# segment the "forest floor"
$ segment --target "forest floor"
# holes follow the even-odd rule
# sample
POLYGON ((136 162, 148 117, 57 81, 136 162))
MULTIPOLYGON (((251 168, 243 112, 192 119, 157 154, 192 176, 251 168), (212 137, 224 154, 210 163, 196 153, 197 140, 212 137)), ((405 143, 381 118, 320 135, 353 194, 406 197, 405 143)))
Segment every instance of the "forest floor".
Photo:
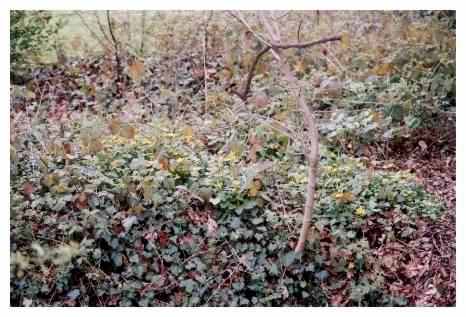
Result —
MULTIPOLYGON (((307 55, 293 54, 287 56, 299 81, 308 87, 308 95, 319 118, 320 158, 316 200, 306 251, 298 255, 293 251, 301 225, 308 173, 301 137, 307 132, 295 103, 271 57, 259 65, 251 86, 251 96, 242 100, 231 91, 240 86, 254 57, 250 32, 231 32, 229 40, 221 30, 232 27, 220 18, 211 31, 211 53, 203 59, 202 50, 188 46, 201 43, 192 34, 192 26, 199 22, 194 14, 188 24, 175 15, 157 22, 156 46, 168 49, 140 61, 129 53, 116 59, 111 49, 101 56, 91 55, 84 36, 75 33, 68 49, 83 48, 83 52, 60 63, 31 70, 32 80, 25 87, 11 86, 10 185, 11 306, 21 306, 452 306, 456 305, 456 162, 454 38, 449 25, 426 19, 412 25, 395 14, 382 16, 383 25, 360 21, 360 17, 349 14, 347 23, 359 34, 352 43, 330 44, 307 55), (233 51, 232 45, 245 56, 223 56, 217 52, 233 51), (173 40, 173 25, 186 37, 173 40), (436 100, 441 105, 434 109, 421 107, 436 100)), ((329 16, 327 21, 346 27, 345 21, 329 16)))
MULTIPOLYGON (((407 170, 415 173, 419 181, 427 190, 443 200, 447 206, 447 210, 438 221, 422 224, 418 229, 417 238, 402 247, 406 251, 413 257, 419 260, 417 266, 406 266, 405 270, 421 270, 418 278, 410 283, 402 285, 392 285, 393 288, 401 287, 405 295, 411 298, 418 305, 434 304, 438 306, 446 306, 455 305, 456 301, 456 160, 456 132, 452 130, 420 131, 419 135, 429 145, 424 151, 419 151, 419 146, 416 138, 403 146, 403 150, 388 156, 394 157, 393 163, 395 169, 407 170), (445 290, 445 296, 433 296, 432 285, 438 285, 445 290), (427 141, 425 135, 429 136, 427 141)), ((443 120, 453 120, 447 117, 443 120)), ((382 165, 387 164, 382 161, 382 165)))

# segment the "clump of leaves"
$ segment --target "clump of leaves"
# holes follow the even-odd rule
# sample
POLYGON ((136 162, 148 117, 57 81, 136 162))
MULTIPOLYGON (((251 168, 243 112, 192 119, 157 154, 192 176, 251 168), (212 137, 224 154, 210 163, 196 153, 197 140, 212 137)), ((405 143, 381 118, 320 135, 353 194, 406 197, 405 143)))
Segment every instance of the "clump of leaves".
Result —
MULTIPOLYGON (((308 247, 303 255, 295 254, 292 247, 298 217, 285 217, 283 209, 292 210, 301 206, 307 172, 304 164, 281 148, 281 155, 267 155, 268 161, 258 156, 256 163, 245 163, 249 156, 234 142, 214 153, 201 141, 198 129, 174 125, 168 121, 156 120, 150 126, 141 127, 130 133, 120 133, 130 126, 111 121, 105 134, 105 123, 83 125, 76 137, 83 151, 77 151, 64 162, 63 153, 50 152, 48 157, 42 157, 48 165, 36 182, 21 174, 13 179, 11 240, 12 244, 12 304, 19 305, 26 299, 36 306, 56 303, 98 305, 235 305, 241 306, 302 305, 327 305, 328 297, 320 282, 345 283, 341 273, 349 264, 358 276, 354 283, 365 292, 353 294, 354 300, 371 292, 383 294, 381 287, 363 273, 371 267, 369 246, 362 234, 366 218, 394 210, 414 218, 420 215, 437 215, 440 206, 406 175, 382 172, 369 176, 360 162, 327 152, 323 154, 314 230, 320 238, 308 247), (346 254, 344 262, 327 262, 319 244, 331 235, 335 250, 346 254), (37 251, 59 249, 63 243, 77 246, 67 259, 59 263, 37 251), (97 137, 100 145, 92 152, 88 148, 97 137), (101 133, 93 133, 93 126, 101 133)), ((274 140, 269 140, 259 152, 267 153, 269 146, 276 150, 274 140)))
POLYGON ((19 75, 18 72, 24 71, 25 65, 32 63, 34 58, 38 58, 42 53, 52 48, 53 36, 57 34, 61 21, 52 18, 51 12, 39 11, 34 12, 15 10, 10 11, 10 50, 11 70, 12 78, 19 75))

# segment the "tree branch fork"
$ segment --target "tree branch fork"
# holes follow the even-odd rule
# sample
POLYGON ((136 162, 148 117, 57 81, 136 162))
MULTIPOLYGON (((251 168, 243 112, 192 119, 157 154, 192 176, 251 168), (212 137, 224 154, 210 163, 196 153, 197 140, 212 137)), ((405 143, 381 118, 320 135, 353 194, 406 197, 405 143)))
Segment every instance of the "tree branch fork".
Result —
POLYGON ((293 48, 298 49, 307 48, 329 42, 340 41, 341 39, 341 35, 336 35, 338 36, 334 36, 320 39, 320 40, 302 43, 281 44, 270 42, 264 42, 268 44, 257 54, 249 70, 248 75, 246 78, 246 81, 241 91, 235 90, 231 92, 238 96, 241 100, 246 101, 248 97, 251 87, 252 80, 257 66, 260 60, 265 54, 271 50, 276 52, 278 49, 285 50, 293 48))

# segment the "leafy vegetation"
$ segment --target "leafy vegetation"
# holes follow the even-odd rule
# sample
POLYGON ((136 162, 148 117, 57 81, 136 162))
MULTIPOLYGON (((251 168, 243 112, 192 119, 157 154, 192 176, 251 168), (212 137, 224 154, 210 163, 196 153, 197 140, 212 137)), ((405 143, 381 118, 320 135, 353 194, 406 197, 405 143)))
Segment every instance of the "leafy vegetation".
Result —
MULTIPOLYGON (((187 12, 157 14, 158 20, 141 28, 155 28, 155 47, 141 45, 146 33, 131 38, 125 31, 135 20, 107 12, 108 25, 105 29, 103 16, 95 15, 97 26, 114 34, 102 32, 104 55, 76 58, 50 69, 38 68, 35 81, 25 87, 12 86, 10 174, 11 306, 392 306, 452 304, 450 279, 429 277, 429 295, 406 291, 407 287, 426 275, 422 258, 406 252, 421 240, 423 246, 434 245, 425 237, 426 227, 442 223, 451 210, 450 201, 427 189, 418 174, 385 157, 394 154, 388 149, 406 146, 409 139, 423 152, 435 146, 418 132, 442 120, 455 127, 448 117, 455 109, 455 38, 451 15, 420 15, 416 12, 341 14, 340 18, 307 12, 288 13, 283 34, 295 34, 294 22, 298 22, 305 38, 346 27, 356 35, 342 34, 340 43, 328 43, 307 53, 284 50, 283 55, 300 81, 309 87, 304 96, 314 104, 321 134, 317 187, 310 231, 304 252, 295 252, 309 177, 302 135, 307 131, 296 100, 283 83, 270 53, 258 63, 249 98, 241 100, 231 91, 245 79, 262 44, 251 33, 262 29, 259 22, 246 31, 244 25, 227 23, 220 16, 187 12), (197 14, 205 19, 200 23, 208 37, 202 41, 190 33, 197 14), (318 21, 311 32, 302 21, 308 14, 318 21), (178 16, 190 17, 182 24, 178 16)), ((450 163, 455 152, 447 142, 438 152, 450 163)), ((82 39, 77 35, 69 45, 88 53, 82 39)), ((36 32, 14 33, 13 46, 36 32)), ((254 12, 246 15, 253 22, 254 12)))
POLYGON ((53 38, 58 32, 60 25, 60 20, 52 20, 52 14, 45 11, 30 12, 26 11, 11 11, 10 18, 10 47, 11 77, 14 82, 20 81, 19 78, 21 72, 25 73, 26 67, 35 61, 39 61, 40 55, 53 47, 53 38))

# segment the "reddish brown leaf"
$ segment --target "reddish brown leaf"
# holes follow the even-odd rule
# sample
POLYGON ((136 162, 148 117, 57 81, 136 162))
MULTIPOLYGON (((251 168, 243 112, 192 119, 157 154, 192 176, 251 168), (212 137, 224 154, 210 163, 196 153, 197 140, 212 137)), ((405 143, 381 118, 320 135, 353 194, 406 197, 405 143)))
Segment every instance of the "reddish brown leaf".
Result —
POLYGON ((158 240, 161 247, 165 247, 168 243, 169 241, 168 234, 166 232, 162 231, 159 234, 158 240))
POLYGON ((161 158, 158 160, 159 162, 160 169, 164 170, 168 170, 170 166, 169 164, 169 160, 166 158, 161 158))
POLYGON ((109 124, 109 127, 111 134, 116 135, 114 134, 118 134, 121 127, 121 122, 117 119, 112 119, 109 124))
POLYGON ((144 73, 144 63, 140 61, 136 60, 136 61, 129 65, 128 68, 129 74, 131 78, 135 81, 139 81, 142 77, 144 73))
POLYGON ((74 203, 76 208, 81 209, 79 210, 84 209, 88 207, 87 201, 88 203, 88 198, 86 193, 82 192, 83 193, 78 194, 77 198, 76 198, 74 203))
POLYGON ((69 155, 70 154, 72 153, 72 147, 70 143, 64 143, 63 146, 64 153, 69 155))
POLYGON ((133 127, 129 125, 126 125, 120 129, 120 134, 121 136, 129 139, 133 139, 134 138, 136 133, 136 129, 133 127))
POLYGON ((30 182, 26 182, 23 186, 23 194, 28 198, 26 199, 31 199, 31 196, 34 191, 35 191, 34 187, 30 182))

